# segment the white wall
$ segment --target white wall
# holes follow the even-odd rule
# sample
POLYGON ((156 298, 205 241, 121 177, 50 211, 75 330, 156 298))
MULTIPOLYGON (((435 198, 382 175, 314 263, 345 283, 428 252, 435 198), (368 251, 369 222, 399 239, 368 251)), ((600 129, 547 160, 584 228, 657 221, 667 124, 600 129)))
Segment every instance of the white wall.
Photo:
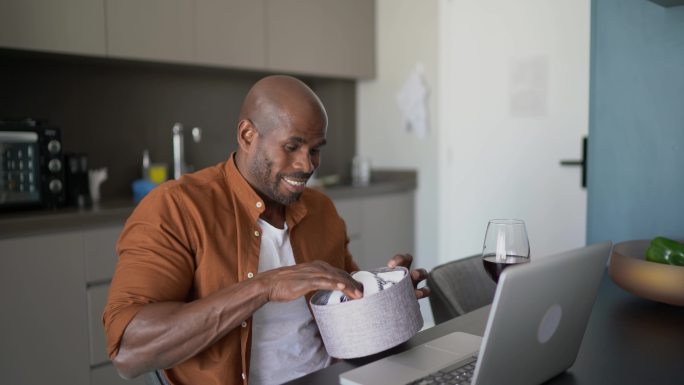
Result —
MULTIPOLYGON (((586 192, 579 187, 580 169, 559 167, 559 159, 578 159, 581 154, 581 137, 587 133, 588 116, 589 0, 526 0, 522 1, 494 0, 483 2, 476 0, 377 0, 377 78, 371 81, 360 82, 357 91, 357 152, 372 159, 373 166, 383 168, 412 168, 418 170, 418 188, 416 198, 416 266, 431 268, 437 264, 479 252, 488 218, 517 217, 527 221, 533 255, 552 253, 585 244, 586 192), (418 63, 422 64, 429 91, 428 108, 431 131, 425 140, 406 130, 395 96, 418 63), (532 74, 532 80, 523 78, 523 93, 518 92, 515 68, 521 68, 532 74), (489 156, 492 152, 500 154, 500 158, 489 156), (490 188, 495 181, 499 189, 490 188)), ((431 322, 428 301, 420 301, 426 321, 431 322)))
MULTIPOLYGON (((418 186, 416 196, 416 245, 414 266, 424 267, 428 270, 436 264, 438 249, 438 146, 437 109, 438 59, 437 55, 438 43, 438 0, 417 1, 405 0, 377 0, 376 24, 377 40, 377 75, 374 80, 360 82, 357 88, 357 153, 369 157, 374 168, 414 169, 418 171, 418 186), (426 138, 420 139, 406 128, 396 101, 396 96, 408 76, 418 63, 422 64, 425 78, 430 94, 428 98, 428 117, 432 130, 426 138)), ((426 322, 432 322, 432 317, 427 300, 421 300, 421 306, 426 322)))
POLYGON ((440 214, 440 253, 444 260, 475 254, 481 251, 484 234, 488 220, 494 218, 518 218, 526 220, 532 257, 550 254, 585 245, 586 191, 580 187, 581 171, 579 167, 560 167, 559 160, 581 158, 581 138, 587 134, 588 120, 589 52, 589 0, 487 0, 440 0, 439 94, 440 214))

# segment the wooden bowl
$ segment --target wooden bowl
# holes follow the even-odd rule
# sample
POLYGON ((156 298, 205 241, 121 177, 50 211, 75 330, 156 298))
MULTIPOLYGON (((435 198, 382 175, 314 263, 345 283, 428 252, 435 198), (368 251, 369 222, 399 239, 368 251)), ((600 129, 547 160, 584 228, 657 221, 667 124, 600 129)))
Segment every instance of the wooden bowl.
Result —
POLYGON ((662 264, 645 260, 646 251, 651 240, 635 240, 618 243, 614 246, 609 266, 609 275, 614 282, 625 290, 643 298, 678 306, 684 306, 684 266, 677 266, 662 264))

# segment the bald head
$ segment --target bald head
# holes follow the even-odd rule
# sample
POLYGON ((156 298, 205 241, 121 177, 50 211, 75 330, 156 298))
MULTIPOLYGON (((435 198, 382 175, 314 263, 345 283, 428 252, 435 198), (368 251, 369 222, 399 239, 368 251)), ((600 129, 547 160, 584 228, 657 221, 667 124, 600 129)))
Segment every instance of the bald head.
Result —
POLYGON ((295 119, 310 124, 322 125, 324 131, 327 127, 327 114, 323 105, 315 93, 303 82, 291 76, 276 75, 266 77, 255 83, 246 96, 241 109, 239 119, 247 119, 251 121, 259 132, 263 135, 285 124, 293 124, 295 119))
POLYGON ((247 94, 241 110, 237 130, 238 148, 235 157, 235 164, 245 179, 263 198, 267 209, 262 215, 272 218, 283 219, 283 207, 297 201, 306 188, 306 182, 320 165, 321 149, 326 143, 327 115, 321 102, 311 89, 299 80, 288 76, 269 76, 257 82, 247 94))

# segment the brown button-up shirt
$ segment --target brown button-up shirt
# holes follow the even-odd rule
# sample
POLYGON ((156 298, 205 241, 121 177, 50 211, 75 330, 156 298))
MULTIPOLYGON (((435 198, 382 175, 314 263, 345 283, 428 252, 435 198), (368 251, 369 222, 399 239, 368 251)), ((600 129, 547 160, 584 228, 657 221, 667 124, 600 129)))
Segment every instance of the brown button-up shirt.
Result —
MULTIPOLYGON (((128 220, 117 245, 119 258, 103 317, 109 356, 113 359, 117 354, 125 328, 145 304, 161 301, 191 301, 205 297, 218 290, 252 277, 257 274, 261 237, 257 219, 264 210, 264 202, 240 174, 232 156, 225 163, 183 176, 180 180, 168 182, 154 189, 138 206, 128 220)), ((297 264, 320 259, 349 272, 358 270, 347 249, 348 240, 343 220, 339 217, 331 200, 317 190, 305 189, 299 200, 286 208, 286 220, 294 256, 297 264)), ((249 318, 216 343, 194 357, 164 372, 173 384, 192 384, 215 385, 247 384, 249 370, 251 323, 249 318)))

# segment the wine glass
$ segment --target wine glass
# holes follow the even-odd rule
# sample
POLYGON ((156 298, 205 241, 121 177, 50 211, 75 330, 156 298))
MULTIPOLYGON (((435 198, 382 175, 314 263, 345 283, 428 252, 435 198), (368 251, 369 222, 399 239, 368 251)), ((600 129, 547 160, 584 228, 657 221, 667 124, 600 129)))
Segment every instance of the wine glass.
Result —
POLYGON ((483 246, 482 255, 484 268, 492 279, 497 283, 501 274, 505 268, 518 264, 528 262, 530 257, 530 248, 526 229, 524 221, 516 219, 494 219, 489 221, 486 232, 483 246))

